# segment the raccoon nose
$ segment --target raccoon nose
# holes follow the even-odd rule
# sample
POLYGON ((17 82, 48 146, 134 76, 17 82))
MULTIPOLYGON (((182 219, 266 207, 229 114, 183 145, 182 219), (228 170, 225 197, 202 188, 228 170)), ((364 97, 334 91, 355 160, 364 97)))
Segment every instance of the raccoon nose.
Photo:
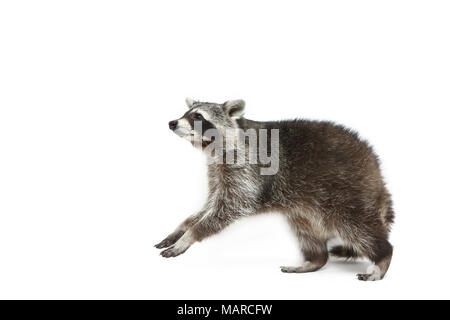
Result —
POLYGON ((170 121, 169 123, 169 127, 172 131, 173 130, 177 127, 177 120, 172 120, 174 121, 170 121))

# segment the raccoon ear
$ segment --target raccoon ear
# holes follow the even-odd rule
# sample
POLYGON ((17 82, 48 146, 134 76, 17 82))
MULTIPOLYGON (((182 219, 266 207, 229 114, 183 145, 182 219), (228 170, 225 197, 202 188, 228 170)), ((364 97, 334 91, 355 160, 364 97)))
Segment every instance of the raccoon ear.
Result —
POLYGON ((223 108, 225 112, 229 117, 233 118, 237 118, 241 117, 244 113, 245 105, 245 101, 243 100, 228 100, 230 101, 226 101, 223 105, 223 108))
POLYGON ((188 108, 192 108, 195 102, 194 100, 190 98, 186 98, 185 101, 188 107, 188 108))

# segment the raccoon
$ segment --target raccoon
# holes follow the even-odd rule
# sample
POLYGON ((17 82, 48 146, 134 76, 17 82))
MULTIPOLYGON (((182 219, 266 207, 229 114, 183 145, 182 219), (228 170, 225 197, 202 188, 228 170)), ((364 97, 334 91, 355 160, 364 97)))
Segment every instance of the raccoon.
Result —
MULTIPOLYGON (((281 271, 287 273, 303 273, 316 271, 325 265, 330 255, 345 258, 365 257, 373 261, 366 273, 357 275, 358 280, 371 281, 383 279, 389 267, 393 250, 388 238, 394 218, 391 197, 383 181, 378 160, 371 147, 354 132, 340 125, 325 121, 294 120, 262 122, 249 120, 243 117, 245 102, 241 100, 231 100, 222 104, 203 102, 186 99, 188 110, 181 118, 169 122, 169 128, 178 135, 204 151, 214 145, 214 151, 208 153, 208 167, 209 192, 207 201, 199 212, 189 217, 155 247, 160 249, 167 248, 160 253, 164 257, 174 257, 183 253, 193 244, 217 233, 241 217, 271 211, 278 211, 285 215, 297 238, 305 262, 299 266, 281 267, 281 271), (244 162, 238 164, 225 161, 230 152, 236 154, 240 147, 235 142, 240 139, 237 130, 252 130, 278 133, 279 140, 277 147, 269 146, 268 151, 279 160, 274 174, 261 174, 261 169, 267 167, 267 163, 248 161, 256 150, 244 151, 244 162), (338 238, 343 245, 328 248, 329 241, 338 238), (215 135, 208 133, 215 130, 215 135)), ((244 136, 243 147, 249 147, 248 139, 244 136)), ((262 139, 258 138, 257 148, 263 146, 262 139)))

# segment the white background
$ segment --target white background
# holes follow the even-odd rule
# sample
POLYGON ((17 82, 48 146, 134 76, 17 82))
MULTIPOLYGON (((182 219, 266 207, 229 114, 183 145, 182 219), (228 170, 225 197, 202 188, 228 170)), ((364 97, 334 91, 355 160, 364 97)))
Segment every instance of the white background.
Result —
POLYGON ((448 227, 450 223, 448 197, 448 112, 450 105, 450 3, 446 1, 188 1, 2 1, 0 5, 0 298, 153 298, 211 299, 416 298, 450 298, 448 227), (247 117, 258 121, 300 117, 332 120, 356 129, 373 144, 383 163, 383 172, 395 202, 396 222, 391 238, 395 250, 391 267, 384 281, 364 283, 357 280, 354 274, 365 271, 367 263, 329 262, 321 271, 309 274, 282 274, 278 267, 302 262, 295 239, 281 215, 266 215, 239 221, 217 236, 191 247, 184 255, 166 261, 153 246, 161 240, 187 216, 199 209, 206 196, 206 173, 203 155, 169 131, 167 123, 185 113, 184 97, 219 102, 238 97, 247 100, 247 117))

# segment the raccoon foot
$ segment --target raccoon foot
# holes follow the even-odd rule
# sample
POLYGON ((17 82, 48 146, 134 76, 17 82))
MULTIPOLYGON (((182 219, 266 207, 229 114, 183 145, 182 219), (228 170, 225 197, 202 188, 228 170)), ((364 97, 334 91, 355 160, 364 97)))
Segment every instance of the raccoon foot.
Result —
POLYGON ((163 257, 167 258, 171 257, 175 257, 179 255, 184 253, 194 242, 194 240, 191 234, 192 233, 188 231, 173 245, 160 253, 163 257))
POLYGON ((379 240, 376 244, 375 250, 375 254, 368 258, 374 262, 374 264, 369 266, 365 274, 358 274, 357 278, 362 281, 375 281, 383 279, 389 267, 392 258, 393 248, 391 244, 386 240, 379 240))
POLYGON ((372 265, 367 268, 367 273, 365 274, 357 274, 357 276, 358 280, 365 281, 375 281, 380 280, 382 279, 381 272, 380 268, 376 265, 372 265))
POLYGON ((315 271, 319 269, 324 265, 322 264, 318 264, 307 261, 302 265, 297 267, 293 267, 285 266, 280 267, 282 272, 285 273, 304 273, 311 272, 315 271))
POLYGON ((172 233, 159 243, 154 246, 159 249, 160 249, 169 247, 176 243, 183 235, 186 232, 182 230, 180 230, 172 233))

